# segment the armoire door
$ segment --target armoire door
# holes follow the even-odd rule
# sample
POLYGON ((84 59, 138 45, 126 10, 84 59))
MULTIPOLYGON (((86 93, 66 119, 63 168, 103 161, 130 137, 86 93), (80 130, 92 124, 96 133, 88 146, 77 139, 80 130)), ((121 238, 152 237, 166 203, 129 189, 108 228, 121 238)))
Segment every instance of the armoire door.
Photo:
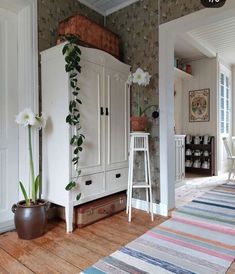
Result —
POLYGON ((18 201, 18 189, 19 183, 18 164, 19 158, 18 153, 19 149, 18 132, 18 127, 14 120, 18 111, 17 76, 17 15, 8 11, 0 9, 0 231, 5 230, 13 224, 13 214, 11 210, 12 205, 18 201))
POLYGON ((105 72, 105 90, 106 120, 105 126, 106 136, 106 170, 109 170, 121 168, 128 167, 128 146, 129 124, 129 89, 126 83, 128 77, 128 73, 122 73, 109 68, 107 68, 105 72))
POLYGON ((103 98, 103 94, 104 90, 103 85, 103 80, 104 70, 102 66, 86 61, 81 61, 82 72, 78 77, 78 84, 80 88, 80 97, 83 105, 79 105, 81 126, 82 127, 81 132, 85 137, 85 140, 83 146, 83 150, 80 154, 79 165, 82 171, 82 175, 92 174, 104 171, 104 124, 104 113, 102 116, 103 98))

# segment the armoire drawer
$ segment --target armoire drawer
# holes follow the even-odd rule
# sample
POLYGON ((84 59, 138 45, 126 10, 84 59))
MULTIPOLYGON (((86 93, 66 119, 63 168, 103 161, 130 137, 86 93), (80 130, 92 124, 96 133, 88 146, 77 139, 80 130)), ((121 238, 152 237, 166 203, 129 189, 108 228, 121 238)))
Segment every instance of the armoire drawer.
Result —
POLYGON ((124 169, 119 169, 106 172, 106 191, 109 191, 121 188, 127 188, 128 180, 128 168, 122 168, 124 169))
POLYGON ((82 194, 81 199, 83 199, 91 197, 105 192, 105 186, 104 177, 104 173, 99 173, 95 174, 89 175, 79 177, 78 182, 79 187, 79 191, 82 194))

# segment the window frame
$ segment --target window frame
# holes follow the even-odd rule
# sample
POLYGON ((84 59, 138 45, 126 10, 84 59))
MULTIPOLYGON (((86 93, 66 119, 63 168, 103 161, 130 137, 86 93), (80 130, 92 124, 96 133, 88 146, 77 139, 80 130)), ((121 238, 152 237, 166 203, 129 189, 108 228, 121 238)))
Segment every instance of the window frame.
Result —
POLYGON ((232 85, 231 72, 228 68, 223 65, 220 65, 219 76, 219 96, 218 100, 219 112, 219 132, 222 137, 226 137, 230 135, 232 128, 232 85), (222 85, 221 83, 221 79, 222 73, 224 76, 224 83, 223 85, 224 89, 224 93, 222 97, 221 95, 221 89, 222 85), (223 109, 221 107, 222 103, 221 99, 223 98, 223 109), (222 112, 223 110, 224 117, 223 121, 222 120, 222 112), (221 126, 223 122, 223 128, 224 129, 222 132, 222 128, 221 126), (227 78, 228 80, 228 86, 227 83, 227 78))

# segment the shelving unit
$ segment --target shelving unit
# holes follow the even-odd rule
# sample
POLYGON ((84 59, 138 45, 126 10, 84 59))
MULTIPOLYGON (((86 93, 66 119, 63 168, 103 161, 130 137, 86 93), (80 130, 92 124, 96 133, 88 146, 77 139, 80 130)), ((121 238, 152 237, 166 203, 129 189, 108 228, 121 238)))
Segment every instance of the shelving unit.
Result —
MULTIPOLYGON (((194 143, 189 144, 185 144, 185 152, 186 154, 187 149, 190 149, 192 151, 198 150, 203 151, 201 152, 207 151, 209 152, 209 156, 198 156, 190 155, 190 156, 185 154, 185 162, 187 160, 192 160, 193 163, 196 159, 201 160, 201 163, 206 160, 209 160, 210 164, 210 168, 209 169, 201 168, 203 167, 197 168, 193 167, 185 167, 185 171, 189 173, 201 174, 202 175, 214 176, 215 174, 215 143, 215 138, 213 137, 211 137, 210 143, 206 145, 202 144, 203 143, 197 144, 192 144, 194 143)), ((193 138, 192 143, 194 139, 195 138, 193 138)))
POLYGON ((175 67, 174 68, 175 76, 176 76, 183 79, 188 79, 193 77, 194 76, 182 70, 175 67))

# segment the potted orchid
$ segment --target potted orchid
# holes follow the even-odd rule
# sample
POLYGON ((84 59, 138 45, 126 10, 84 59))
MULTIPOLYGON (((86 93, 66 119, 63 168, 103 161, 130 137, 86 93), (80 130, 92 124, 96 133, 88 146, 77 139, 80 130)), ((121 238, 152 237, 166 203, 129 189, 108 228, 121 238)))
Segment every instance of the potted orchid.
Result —
POLYGON ((35 177, 34 170, 34 166, 32 148, 32 130, 40 130, 45 127, 46 123, 46 116, 43 112, 41 116, 35 114, 29 109, 25 109, 16 116, 16 123, 23 127, 27 128, 28 134, 28 148, 29 154, 30 176, 30 184, 28 194, 25 187, 21 182, 19 182, 20 188, 25 199, 12 206, 12 210, 15 215, 14 218, 16 230, 18 234, 19 238, 26 239, 31 239, 36 238, 40 236, 44 233, 47 221, 47 211, 49 207, 49 203, 46 201, 38 198, 39 187, 40 185, 40 180, 39 175, 35 177))
POLYGON ((159 114, 158 113, 157 106, 155 105, 151 105, 147 107, 144 109, 142 109, 140 100, 141 96, 140 91, 141 93, 141 87, 145 87, 149 85, 151 77, 151 76, 147 71, 143 71, 141 68, 137 68, 136 72, 132 73, 130 73, 127 82, 130 86, 134 84, 138 84, 137 97, 137 109, 135 114, 131 118, 131 127, 133 131, 144 131, 146 130, 148 118, 145 114, 147 110, 153 107, 157 110, 152 113, 153 118, 157 118, 159 114))

